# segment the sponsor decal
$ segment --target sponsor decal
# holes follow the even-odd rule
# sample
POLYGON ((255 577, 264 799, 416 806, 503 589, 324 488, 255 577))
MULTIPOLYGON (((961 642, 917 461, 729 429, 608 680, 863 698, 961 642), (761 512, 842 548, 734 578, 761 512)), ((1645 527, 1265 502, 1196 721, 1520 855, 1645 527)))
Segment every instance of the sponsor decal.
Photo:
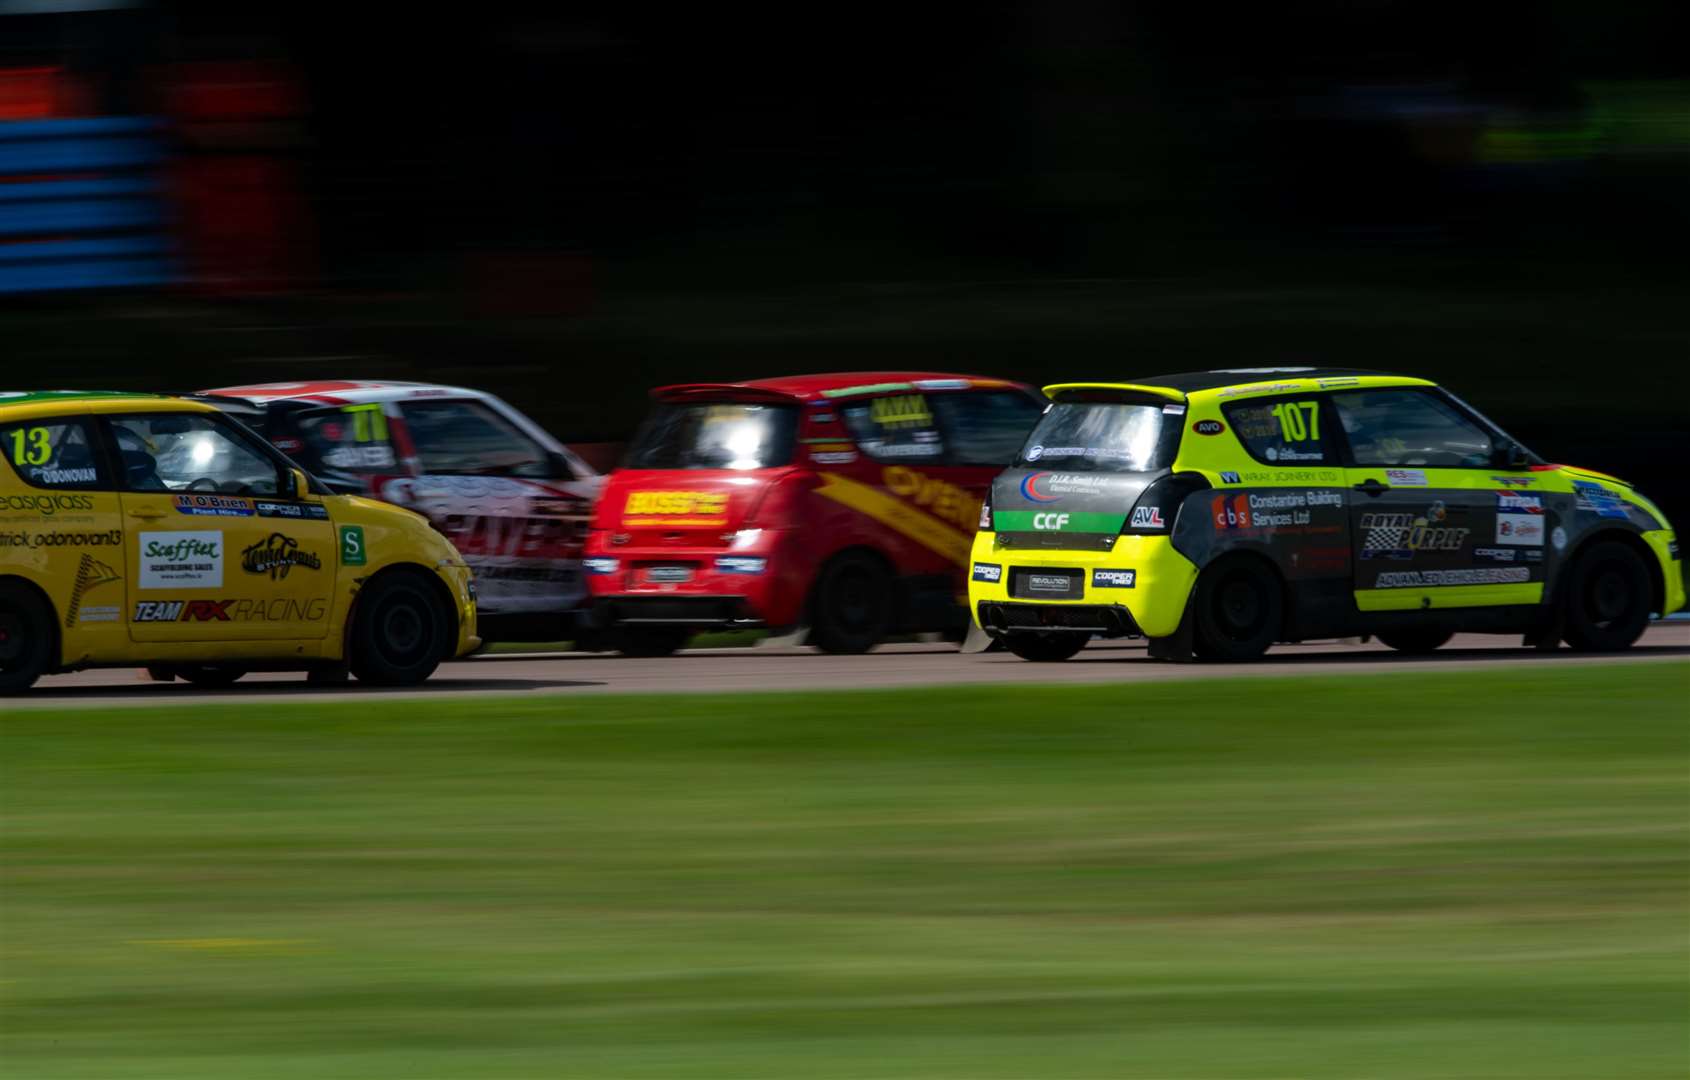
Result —
POLYGON ((1066 513, 1023 511, 994 511, 994 529, 1001 532, 1022 531, 1047 531, 1118 534, 1125 519, 1125 514, 1074 511, 1066 513))
POLYGON ((834 473, 819 473, 822 483, 817 494, 854 510, 961 566, 967 566, 973 536, 980 513, 981 500, 959 487, 902 466, 886 466, 882 472, 883 488, 834 473))
POLYGON ((85 605, 80 608, 77 618, 77 623, 93 623, 116 622, 120 621, 121 609, 116 605, 85 605))
POLYGON ((285 579, 293 567, 297 566, 315 571, 321 569, 321 559, 317 554, 300 549, 296 540, 280 532, 274 532, 268 537, 242 550, 241 566, 247 573, 263 575, 267 573, 271 580, 285 579))
POLYGON ((1324 389, 1351 387, 1359 385, 1359 377, 1332 377, 1317 380, 1318 385, 1324 389))
POLYGON ((170 531, 166 532, 143 532, 139 534, 140 564, 139 587, 145 589, 174 588, 209 588, 223 586, 224 540, 222 531, 170 531))
POLYGON ((351 566, 361 566, 367 563, 367 551, 364 532, 361 526, 346 525, 339 528, 339 557, 342 565, 351 566))
POLYGON ((997 583, 1001 581, 1002 575, 1002 566, 998 564, 975 562, 972 567, 972 580, 989 583, 997 583))
POLYGON ((1505 487, 1514 488, 1523 488, 1531 486, 1534 481, 1530 477, 1492 475, 1490 479, 1494 482, 1505 487))
POLYGON ((965 379, 924 379, 915 380, 913 384, 916 388, 924 390, 960 390, 969 388, 971 384, 965 379))
POLYGON ((1427 486, 1428 481, 1425 471, 1420 469, 1385 469, 1387 483, 1392 486, 1417 486, 1422 487, 1427 486))
POLYGON ((1264 456, 1270 461, 1318 461, 1324 458, 1324 452, 1319 450, 1301 450, 1291 447, 1278 447, 1269 445, 1264 452, 1264 456))
POLYGON ((1195 422, 1191 430, 1198 435, 1209 436, 1215 436, 1224 433, 1226 429, 1224 423, 1215 419, 1206 419, 1195 422))
POLYGON ((88 554, 83 554, 80 559, 77 573, 69 602, 66 609, 64 624, 67 629, 77 622, 115 621, 117 617, 117 607, 96 609, 84 607, 82 603, 85 593, 98 587, 118 581, 120 577, 112 567, 88 554), (109 618, 103 617, 106 611, 112 612, 109 618))
POLYGON ((1131 520, 1131 527, 1136 528, 1161 530, 1165 528, 1160 506, 1139 506, 1134 508, 1131 520))
POLYGON ((583 560, 583 565, 588 574, 595 575, 604 575, 615 574, 619 568, 619 559, 612 557, 588 557, 583 560))
POLYGON ((623 523, 630 526, 649 525, 665 525, 670 526, 689 525, 706 526, 725 525, 728 494, 717 492, 670 491, 636 491, 628 494, 623 510, 623 523))
POLYGON ((0 509, 49 517, 62 512, 84 512, 94 510, 94 502, 91 496, 83 494, 60 494, 33 493, 0 496, 0 509))
POLYGON ((1551 544, 1557 552, 1562 551, 1566 547, 1568 540, 1568 536, 1564 527, 1558 525, 1552 530, 1550 538, 1551 544))
POLYGON ((1060 531, 1066 526, 1072 515, 1065 513, 1037 513, 1032 516, 1033 529, 1037 530, 1060 531))
POLYGON ((1169 403, 1162 407, 1163 414, 1173 416, 1183 415, 1187 411, 1187 407, 1183 404, 1175 403, 1169 403))
POLYGON ((1432 504, 1423 515, 1398 511, 1367 512, 1360 515, 1359 526, 1364 535, 1360 555, 1363 560, 1384 558, 1400 560, 1412 559, 1419 552, 1455 552, 1463 548, 1470 533, 1470 528, 1443 524, 1447 517, 1447 510, 1442 502, 1432 504))
POLYGON ((1293 391, 1303 389, 1303 384, 1292 382, 1282 382, 1278 383, 1263 383, 1225 389, 1218 396, 1223 399, 1269 393, 1293 391))
POLYGON ((1541 496, 1533 494, 1522 494, 1505 491, 1498 491, 1498 512, 1537 514, 1543 513, 1541 496))
POLYGON ((304 520, 327 520, 329 515, 326 506, 314 503, 288 503, 265 501, 259 501, 254 504, 257 516, 304 520))
POLYGON ((64 469, 44 468, 36 468, 32 470, 33 478, 36 482, 46 484, 67 484, 92 483, 97 480, 97 471, 93 467, 64 469))
POLYGON ((1030 461, 1037 461, 1043 456, 1044 450, 1043 445, 1033 445, 1027 449, 1024 455, 1025 460, 1030 461))
POLYGON ((1221 471, 1219 474, 1220 482, 1224 484, 1237 484, 1241 483, 1240 473, 1233 471, 1221 471))
POLYGON ((172 501, 178 513, 193 516, 239 517, 251 516, 255 513, 252 499, 212 494, 190 494, 177 494, 172 501))
POLYGON ((1301 491, 1220 495, 1211 500, 1211 515, 1216 531, 1267 530, 1314 534, 1341 531, 1341 526, 1335 522, 1316 525, 1314 516, 1316 511, 1326 509, 1338 512, 1343 508, 1343 496, 1340 492, 1308 489, 1301 491))
POLYGON ((1029 573, 1026 578, 1028 590, 1038 592, 1067 593, 1072 588, 1070 575, 1064 574, 1041 573, 1029 573))
POLYGON ((1540 548, 1530 548, 1523 551, 1526 562, 1541 562, 1543 559, 1543 550, 1540 548))
POLYGON ((1500 545, 1540 547, 1544 544, 1545 536, 1544 518, 1540 514, 1499 513, 1496 517, 1496 543, 1500 545))
POLYGON ((161 622, 173 622, 179 618, 185 605, 185 601, 137 601, 130 621, 138 623, 161 622))
POLYGON ((1134 588, 1136 580, 1136 570, 1128 569, 1094 569, 1091 583, 1093 588, 1134 588))
POLYGON ((1503 584, 1526 583, 1530 581, 1530 569, 1525 567, 1509 568, 1497 568, 1393 571, 1379 573, 1375 587, 1383 589, 1434 586, 1503 584))
POLYGON ((377 444, 333 447, 322 455, 324 464, 332 468, 353 469, 384 468, 393 466, 396 460, 392 448, 385 443, 377 444))
POLYGON ((844 464, 855 462, 859 456, 854 446, 848 442, 825 442, 811 446, 810 457, 813 462, 820 464, 844 464))
POLYGON ((714 564, 717 571, 725 573, 746 574, 760 574, 765 571, 767 562, 766 557, 750 556, 724 556, 716 558, 714 564))
POLYGON ((1251 484, 1267 485, 1308 484, 1339 484, 1344 479, 1338 469, 1286 469, 1282 468, 1271 470, 1253 470, 1242 473, 1244 482, 1251 484))
POLYGON ((1473 553, 1476 558, 1496 562, 1510 563, 1515 562, 1519 552, 1513 548, 1476 548, 1473 553))
POLYGON ((280 436, 271 440, 273 445, 279 450, 287 454, 293 454, 303 450, 305 445, 301 439, 290 436, 280 436))
POLYGON ((1043 457, 1076 457, 1094 460, 1130 458, 1135 453, 1132 449, 1073 446, 1057 447, 1035 446, 1029 448, 1023 456, 1027 462, 1036 461, 1043 457))
POLYGON ((1601 484, 1595 482, 1575 480, 1573 484, 1575 491, 1577 509, 1595 513, 1601 517, 1616 518, 1627 518, 1628 514, 1625 503, 1615 492, 1601 484))
POLYGON ((1107 489, 1103 479, 1086 474, 1039 472, 1024 477, 1020 486, 1022 496, 1033 502, 1051 502, 1067 494, 1095 495, 1104 493, 1107 489))
POLYGON ((928 512, 950 526, 971 535, 976 531, 982 499, 961 487, 905 466, 887 466, 882 471, 882 479, 887 489, 897 496, 928 512))
POLYGON ((11 532, 0 532, 0 548, 13 547, 24 548, 82 547, 119 546, 123 541, 123 533, 118 529, 88 532, 51 532, 47 533, 11 532))

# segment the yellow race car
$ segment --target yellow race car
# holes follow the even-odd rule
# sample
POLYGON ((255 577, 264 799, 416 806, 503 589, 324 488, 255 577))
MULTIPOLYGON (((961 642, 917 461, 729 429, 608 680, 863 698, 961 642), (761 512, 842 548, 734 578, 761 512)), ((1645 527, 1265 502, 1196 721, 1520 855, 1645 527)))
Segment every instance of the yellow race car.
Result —
POLYGON ((90 667, 145 666, 157 677, 221 686, 252 670, 300 670, 335 677, 348 670, 362 681, 386 685, 421 683, 446 658, 478 647, 472 574, 453 546, 417 514, 363 498, 333 495, 269 444, 208 404, 130 393, 0 392, 0 692, 20 691, 44 674, 90 667))
POLYGON ((1095 636, 1148 638, 1153 657, 1243 660, 1259 656, 1275 642, 1370 635, 1401 651, 1430 652, 1459 631, 1521 634, 1537 647, 1612 651, 1635 643, 1653 613, 1670 614, 1686 602, 1677 538, 1657 507, 1611 475, 1545 462, 1452 394, 1422 379, 1350 370, 1258 368, 1175 375, 1124 383, 1074 383, 1044 388, 1053 402, 1013 466, 996 478, 971 550, 970 610, 979 627, 1028 660, 1065 660, 1095 636))

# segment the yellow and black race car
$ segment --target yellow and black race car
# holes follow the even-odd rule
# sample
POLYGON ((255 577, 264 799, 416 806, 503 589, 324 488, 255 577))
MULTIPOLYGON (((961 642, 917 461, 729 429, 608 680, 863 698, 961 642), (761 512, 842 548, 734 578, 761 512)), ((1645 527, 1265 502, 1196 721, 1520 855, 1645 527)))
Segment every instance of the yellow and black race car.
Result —
POLYGON ((445 659, 478 647, 472 573, 452 545, 417 514, 363 498, 334 495, 257 436, 206 404, 138 394, 0 392, 0 685, 0 694, 23 690, 43 674, 86 667, 145 666, 158 678, 224 686, 252 670, 301 670, 393 686, 421 682, 445 659))
POLYGON ((1275 642, 1371 635, 1404 652, 1430 652, 1459 631, 1519 634, 1536 646, 1615 651, 1636 642, 1652 613, 1670 613, 1685 604, 1678 543, 1661 511, 1627 484, 1603 473, 1545 463, 1456 396, 1422 379, 1351 370, 1256 368, 1174 375, 1118 384, 1061 384, 1044 389, 1053 402, 1014 465, 996 478, 972 548, 970 608, 979 626, 1026 660, 1071 658, 1092 636, 1149 638, 1152 656, 1236 661, 1258 657, 1275 642))

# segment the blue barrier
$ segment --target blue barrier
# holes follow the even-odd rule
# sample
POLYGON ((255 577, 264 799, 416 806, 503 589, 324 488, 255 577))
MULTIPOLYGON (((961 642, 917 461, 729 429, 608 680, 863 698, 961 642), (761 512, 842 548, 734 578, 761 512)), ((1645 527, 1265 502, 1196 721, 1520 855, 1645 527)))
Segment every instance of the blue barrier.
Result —
POLYGON ((165 222, 153 173, 164 158, 157 121, 144 116, 0 122, 0 293, 37 292, 69 289, 150 286, 166 283, 174 277, 164 233, 165 222))

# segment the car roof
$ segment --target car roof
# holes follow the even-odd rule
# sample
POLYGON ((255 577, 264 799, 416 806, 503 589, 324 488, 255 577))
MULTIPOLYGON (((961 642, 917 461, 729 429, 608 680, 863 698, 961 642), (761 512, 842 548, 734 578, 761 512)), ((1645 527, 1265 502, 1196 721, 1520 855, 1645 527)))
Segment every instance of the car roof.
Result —
POLYGON ((1010 388, 1031 391, 1031 387, 1010 380, 945 372, 911 371, 871 371, 798 375, 737 382, 676 384, 654 388, 650 395, 659 400, 671 401, 692 398, 729 397, 745 399, 787 399, 801 401, 822 401, 861 394, 904 391, 911 392, 997 388, 1010 388))
POLYGON ((58 391, 0 391, 0 417, 26 417, 127 412, 139 408, 151 411, 213 411, 209 405, 168 396, 128 391, 100 391, 62 390, 58 391))
POLYGON ((195 396, 239 399, 258 405, 297 403, 321 405, 343 405, 444 397, 462 397, 485 399, 488 395, 481 391, 454 386, 408 381, 382 380, 315 380, 242 385, 203 390, 195 396))
POLYGON ((1426 379, 1365 369, 1282 366, 1223 369, 1136 378, 1130 382, 1093 382, 1054 384, 1043 389, 1051 397, 1067 390, 1096 389, 1137 391, 1175 401, 1186 401, 1190 396, 1227 397, 1239 392, 1261 393, 1402 386, 1434 386, 1426 379))

